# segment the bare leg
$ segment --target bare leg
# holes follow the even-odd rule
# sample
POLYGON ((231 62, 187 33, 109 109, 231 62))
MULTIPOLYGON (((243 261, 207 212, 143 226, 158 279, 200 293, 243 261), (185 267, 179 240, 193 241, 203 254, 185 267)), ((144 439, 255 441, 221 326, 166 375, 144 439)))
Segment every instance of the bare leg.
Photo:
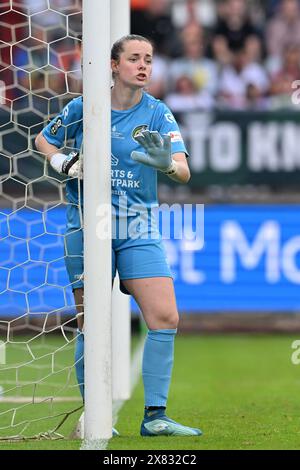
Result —
POLYGON ((141 309, 144 318, 148 328, 152 330, 159 329, 177 328, 179 316, 178 315, 174 290, 173 281, 171 278, 165 277, 157 277, 153 278, 148 278, 125 280, 122 281, 125 287, 135 299, 141 309))
MULTIPOLYGON (((84 322, 84 304, 83 300, 84 296, 84 289, 82 288, 78 288, 73 291, 77 313, 77 325, 79 330, 81 331, 83 330, 84 322)), ((114 279, 113 281, 112 279, 112 287, 113 285, 114 279)))
POLYGON ((82 331, 83 329, 84 322, 83 307, 83 298, 84 292, 83 288, 78 288, 73 291, 74 296, 75 300, 75 303, 77 311, 77 325, 79 330, 82 331))

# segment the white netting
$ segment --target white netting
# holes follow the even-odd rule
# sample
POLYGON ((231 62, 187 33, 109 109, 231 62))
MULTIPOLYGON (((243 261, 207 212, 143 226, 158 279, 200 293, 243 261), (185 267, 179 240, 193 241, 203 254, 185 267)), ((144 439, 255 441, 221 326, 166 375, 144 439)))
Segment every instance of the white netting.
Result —
MULTIPOLYGON (((64 183, 48 168, 45 158, 35 151, 34 139, 49 120, 57 114, 70 99, 81 93, 80 41, 77 36, 81 33, 81 0, 31 0, 1 1, 0 6, 0 253, 0 340, 5 344, 1 346, 0 365, 0 438, 58 438, 64 431, 65 421, 81 403, 74 372, 75 310, 72 292, 64 262, 65 203, 64 194, 64 183)), ((65 142, 65 147, 72 147, 72 142, 65 142)))

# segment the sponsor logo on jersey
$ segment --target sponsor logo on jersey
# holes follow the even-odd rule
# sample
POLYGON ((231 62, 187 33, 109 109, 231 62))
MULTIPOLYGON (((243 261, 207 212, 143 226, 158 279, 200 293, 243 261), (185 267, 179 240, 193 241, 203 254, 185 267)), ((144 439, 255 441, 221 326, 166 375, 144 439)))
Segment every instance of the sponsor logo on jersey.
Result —
POLYGON ((124 137, 123 133, 119 132, 117 129, 116 125, 114 125, 113 127, 112 125, 111 132, 111 137, 113 138, 120 139, 124 139, 124 137))
POLYGON ((65 120, 66 119, 69 113, 69 107, 67 104, 63 110, 63 114, 65 120))
POLYGON ((119 159, 112 154, 111 155, 111 166, 117 166, 119 162, 119 159))
POLYGON ((57 118, 57 119, 51 127, 50 130, 50 134, 52 135, 56 135, 58 131, 58 130, 62 125, 62 120, 61 118, 57 118))
POLYGON ((171 141, 172 143, 177 142, 181 142, 183 141, 182 136, 180 132, 176 130, 177 131, 172 131, 168 132, 168 134, 171 138, 171 141))
POLYGON ((145 125, 140 125, 134 128, 132 132, 132 136, 133 140, 137 141, 136 140, 135 138, 143 131, 148 129, 148 125, 144 124, 145 125))
POLYGON ((164 116, 166 120, 170 123, 172 123, 176 122, 174 116, 170 113, 165 113, 164 116))

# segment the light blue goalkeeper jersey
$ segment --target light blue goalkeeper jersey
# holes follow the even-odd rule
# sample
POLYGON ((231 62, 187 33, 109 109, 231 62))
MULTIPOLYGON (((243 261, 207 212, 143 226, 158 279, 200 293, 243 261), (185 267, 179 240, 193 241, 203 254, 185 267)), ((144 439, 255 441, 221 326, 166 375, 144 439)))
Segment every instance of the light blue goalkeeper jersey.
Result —
MULTIPOLYGON (((112 202, 118 215, 123 204, 130 208, 133 205, 140 205, 145 208, 150 208, 157 206, 157 170, 132 160, 130 155, 132 151, 145 151, 134 138, 141 130, 155 130, 162 134, 167 134, 171 135, 172 153, 182 152, 187 153, 184 143, 177 124, 171 112, 165 104, 144 92, 141 101, 135 106, 127 110, 121 111, 112 110, 111 121, 111 135, 112 141, 111 170, 112 202)), ((65 107, 61 113, 44 128, 43 135, 49 143, 61 148, 65 146, 67 140, 74 139, 74 147, 79 150, 82 144, 83 130, 82 124, 83 104, 82 97, 74 99, 65 107)), ((78 205, 78 184, 76 180, 68 180, 66 190, 67 200, 78 205)), ((88 159, 88 155, 84 154, 84 159, 88 159)))

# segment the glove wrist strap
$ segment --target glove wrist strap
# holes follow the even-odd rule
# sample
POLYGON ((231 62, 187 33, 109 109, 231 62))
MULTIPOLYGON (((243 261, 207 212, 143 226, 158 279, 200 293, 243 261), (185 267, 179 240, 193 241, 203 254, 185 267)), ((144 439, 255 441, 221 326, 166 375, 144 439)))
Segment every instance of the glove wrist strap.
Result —
POLYGON ((178 170, 178 166, 176 161, 174 160, 172 160, 171 165, 167 168, 168 169, 162 172, 168 176, 171 176, 176 174, 178 170))
POLYGON ((63 163, 62 168, 62 172, 68 175, 70 168, 78 161, 79 157, 79 153, 75 151, 73 151, 66 157, 64 162, 63 163))
POLYGON ((61 153, 56 153, 52 155, 50 159, 50 163, 51 167, 59 173, 61 174, 62 172, 62 167, 63 163, 66 158, 66 155, 61 153))
POLYGON ((79 153, 75 151, 74 151, 67 155, 66 155, 62 153, 54 153, 50 159, 50 164, 54 170, 55 169, 58 173, 68 175, 71 168, 78 160, 79 158, 79 153))

